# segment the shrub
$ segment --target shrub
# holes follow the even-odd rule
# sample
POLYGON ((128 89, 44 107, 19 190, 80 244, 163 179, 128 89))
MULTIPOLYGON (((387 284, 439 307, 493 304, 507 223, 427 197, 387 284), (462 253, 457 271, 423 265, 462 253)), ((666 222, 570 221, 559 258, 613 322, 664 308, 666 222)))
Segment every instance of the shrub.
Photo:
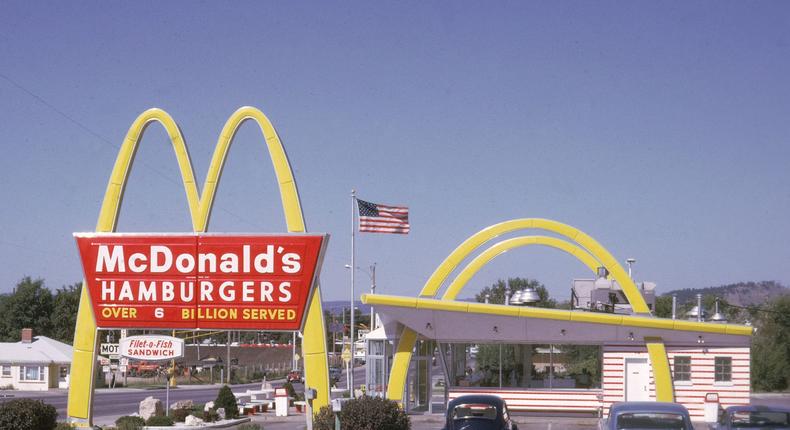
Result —
POLYGON ((206 422, 213 422, 217 421, 219 418, 219 416, 215 409, 211 409, 203 412, 202 419, 206 422))
MULTIPOLYGON (((409 430, 411 426, 408 415, 393 401, 375 397, 363 396, 359 398, 350 400, 343 405, 343 409, 339 414, 341 426, 344 430, 409 430)), ((334 414, 329 406, 325 406, 315 415, 314 424, 314 430, 334 430, 334 414)))
POLYGON ((215 409, 225 408, 226 418, 230 419, 239 417, 239 412, 235 397, 232 392, 229 386, 225 385, 219 390, 218 396, 215 401, 215 409))
POLYGON ((58 422, 56 425, 55 430, 73 430, 74 427, 70 424, 65 422, 58 422))
POLYGON ((314 415, 313 426, 313 430, 335 430, 335 416, 331 406, 324 406, 314 415))
POLYGON ((173 426, 174 422, 173 419, 167 416, 151 416, 146 422, 146 426, 173 426))
POLYGON ((188 416, 192 413, 192 409, 176 409, 171 412, 171 415, 173 419, 173 421, 178 422, 184 422, 187 416, 188 416))
POLYGON ((137 430, 145 425, 145 421, 142 417, 136 416, 123 416, 118 418, 115 422, 116 426, 118 430, 137 430))
POLYGON ((0 429, 31 430, 50 430, 55 428, 57 421, 57 412, 54 407, 39 400, 27 399, 15 399, 0 405, 0 429))
POLYGON ((259 424, 253 423, 245 423, 237 427, 237 430, 262 430, 259 424))
POLYGON ((295 389, 292 384, 293 383, 287 382, 283 384, 282 388, 285 388, 287 393, 288 397, 294 398, 298 397, 295 389))

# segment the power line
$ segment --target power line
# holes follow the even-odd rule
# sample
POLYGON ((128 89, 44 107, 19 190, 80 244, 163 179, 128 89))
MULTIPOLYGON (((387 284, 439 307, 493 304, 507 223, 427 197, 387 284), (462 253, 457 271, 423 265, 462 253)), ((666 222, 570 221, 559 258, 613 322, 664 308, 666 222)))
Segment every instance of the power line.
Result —
MULTIPOLYGON (((120 146, 113 143, 108 139, 81 122, 71 116, 31 90, 25 87, 1 72, 0 73, 0 78, 2 78, 18 89, 53 111, 85 132, 89 134, 101 142, 119 151, 120 146)), ((176 181, 159 169, 143 161, 138 161, 139 164, 153 172, 168 182, 177 186, 183 185, 176 181)), ((238 220, 250 226, 255 227, 252 222, 237 214, 224 208, 220 207, 218 209, 232 216, 238 220)))

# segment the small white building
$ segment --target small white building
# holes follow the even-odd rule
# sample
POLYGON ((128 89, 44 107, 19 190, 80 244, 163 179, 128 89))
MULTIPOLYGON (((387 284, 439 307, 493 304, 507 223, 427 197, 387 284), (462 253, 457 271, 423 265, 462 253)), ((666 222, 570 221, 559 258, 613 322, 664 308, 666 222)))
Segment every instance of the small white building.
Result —
POLYGON ((72 358, 72 346, 44 336, 33 336, 32 329, 22 329, 22 341, 14 343, 0 343, 0 388, 10 388, 23 391, 44 391, 54 388, 68 388, 69 384, 70 367, 72 358))

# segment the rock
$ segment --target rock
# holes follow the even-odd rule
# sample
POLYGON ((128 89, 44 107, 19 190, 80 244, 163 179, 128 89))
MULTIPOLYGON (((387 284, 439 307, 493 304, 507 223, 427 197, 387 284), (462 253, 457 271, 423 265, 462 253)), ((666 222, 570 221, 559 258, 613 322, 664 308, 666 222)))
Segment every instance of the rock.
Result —
POLYGON ((210 410, 214 407, 215 403, 214 401, 208 401, 210 402, 206 402, 204 408, 204 412, 208 412, 210 410))
POLYGON ((164 415, 164 409, 161 401, 151 396, 149 396, 140 402, 139 409, 139 414, 143 419, 147 421, 151 416, 159 416, 164 415))
POLYGON ((186 417, 184 424, 187 426, 201 426, 204 422, 203 420, 199 418, 192 415, 190 415, 186 417))
POLYGON ((170 404, 170 409, 174 410, 183 409, 192 409, 194 405, 193 401, 191 400, 183 400, 175 402, 171 406, 170 404))
POLYGON ((217 415, 218 413, 219 420, 224 420, 226 417, 226 413, 225 408, 218 408, 217 411, 217 415))

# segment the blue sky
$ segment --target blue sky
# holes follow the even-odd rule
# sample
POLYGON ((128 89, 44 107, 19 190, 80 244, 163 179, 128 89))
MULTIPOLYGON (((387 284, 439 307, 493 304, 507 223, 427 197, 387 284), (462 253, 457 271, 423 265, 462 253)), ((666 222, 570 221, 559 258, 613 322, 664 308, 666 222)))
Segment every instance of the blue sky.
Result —
MULTIPOLYGON (((148 107, 162 107, 177 120, 186 137, 198 181, 202 182, 221 127, 236 107, 252 104, 267 113, 283 139, 296 176, 309 230, 332 234, 322 276, 324 299, 348 298, 350 241, 350 191, 353 187, 364 200, 410 206, 412 231, 409 236, 363 234, 358 238, 358 266, 377 263, 379 292, 414 296, 441 260, 468 236, 489 225, 512 218, 546 217, 574 225, 599 240, 620 260, 636 257, 635 279, 657 281, 660 290, 708 286, 750 280, 790 280, 790 5, 784 2, 276 2, 211 3, 207 2, 17 2, 5 2, 0 17, 0 176, 0 292, 9 292, 22 276, 43 277, 51 289, 82 279, 72 232, 93 230, 116 151, 133 119, 148 107)), ((248 123, 237 136, 220 186, 210 231, 277 232, 285 229, 271 165, 256 127, 248 123)), ((126 194, 118 231, 189 231, 191 226, 172 150, 161 127, 151 126, 144 137, 126 194)), ((559 300, 567 298, 572 278, 590 276, 580 263, 556 250, 524 248, 499 257, 472 280, 463 297, 502 277, 522 276, 540 279, 559 300)), ((357 289, 366 290, 366 275, 359 274, 357 289)))

